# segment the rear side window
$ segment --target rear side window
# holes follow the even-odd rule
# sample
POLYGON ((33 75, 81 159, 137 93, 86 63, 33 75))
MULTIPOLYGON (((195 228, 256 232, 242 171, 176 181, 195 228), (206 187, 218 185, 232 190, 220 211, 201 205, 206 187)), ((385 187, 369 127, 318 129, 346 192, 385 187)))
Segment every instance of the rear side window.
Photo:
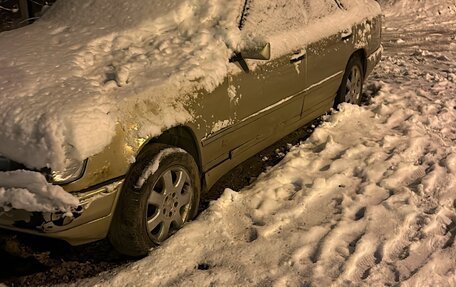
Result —
POLYGON ((242 24, 242 29, 248 33, 265 35, 269 35, 301 28, 310 22, 314 22, 325 17, 329 16, 339 10, 343 9, 343 4, 338 0, 277 0, 273 1, 255 0, 247 0, 248 8, 245 18, 242 24))
POLYGON ((243 30, 248 33, 252 33, 258 35, 260 34, 265 36, 295 29, 307 23, 308 19, 306 13, 305 5, 307 1, 299 0, 277 0, 273 1, 255 0, 251 0, 249 6, 248 14, 246 15, 243 30))
POLYGON ((313 22, 317 21, 334 13, 342 8, 342 4, 337 0, 304 0, 306 12, 309 18, 309 22, 313 22))

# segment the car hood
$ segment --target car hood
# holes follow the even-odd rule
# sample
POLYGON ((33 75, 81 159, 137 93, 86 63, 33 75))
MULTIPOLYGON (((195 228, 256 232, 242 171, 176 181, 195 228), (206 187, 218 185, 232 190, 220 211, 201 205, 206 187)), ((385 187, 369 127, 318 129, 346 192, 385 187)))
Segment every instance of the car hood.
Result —
MULTIPOLYGON (((140 0, 132 2, 116 0, 81 1, 77 0, 58 1, 43 18, 30 26, 0 34, 0 122, 0 154, 31 168, 49 167, 53 169, 63 169, 70 160, 82 160, 103 150, 111 141, 121 116, 123 107, 146 100, 157 103, 157 111, 166 112, 167 116, 160 115, 148 120, 148 124, 156 126, 147 130, 159 133, 162 129, 189 120, 190 115, 176 99, 194 89, 212 90, 223 81, 228 65, 227 60, 238 40, 239 34, 236 23, 238 9, 233 9, 234 1, 218 0, 165 0, 140 0)), ((243 0, 236 2, 241 10, 243 0)))

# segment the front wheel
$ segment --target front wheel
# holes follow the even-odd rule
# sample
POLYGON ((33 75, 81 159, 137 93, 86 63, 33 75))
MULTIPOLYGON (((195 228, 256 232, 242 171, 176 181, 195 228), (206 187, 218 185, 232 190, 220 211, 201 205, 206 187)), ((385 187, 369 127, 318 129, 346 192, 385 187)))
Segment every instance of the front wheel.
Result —
POLYGON ((345 102, 358 105, 361 104, 364 78, 364 73, 362 64, 361 59, 357 56, 353 56, 349 61, 346 68, 341 84, 337 93, 335 104, 336 108, 338 104, 345 102))
POLYGON ((161 243, 178 230, 188 221, 195 217, 198 209, 200 192, 200 181, 198 168, 192 156, 183 150, 160 144, 155 144, 145 148, 138 157, 137 161, 131 169, 126 179, 120 195, 109 234, 109 238, 112 244, 120 253, 131 256, 145 256, 151 248, 161 243))

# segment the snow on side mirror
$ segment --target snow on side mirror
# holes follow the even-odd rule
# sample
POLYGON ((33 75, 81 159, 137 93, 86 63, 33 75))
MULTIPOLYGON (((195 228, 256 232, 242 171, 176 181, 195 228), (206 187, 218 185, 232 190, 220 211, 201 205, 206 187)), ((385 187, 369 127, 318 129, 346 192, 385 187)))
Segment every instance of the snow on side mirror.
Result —
POLYGON ((238 62, 242 60, 248 59, 261 60, 269 60, 271 57, 271 47, 270 43, 267 43, 262 45, 258 45, 254 47, 245 49, 240 52, 235 53, 230 59, 230 62, 238 62))
POLYGON ((249 74, 250 70, 247 64, 246 59, 262 60, 269 60, 271 57, 271 47, 270 43, 266 43, 266 44, 259 46, 255 46, 255 48, 250 48, 234 54, 229 60, 230 63, 238 63, 245 72, 249 74))
POLYGON ((266 43, 266 44, 242 51, 241 54, 244 59, 265 60, 269 60, 271 57, 271 47, 270 43, 266 43))

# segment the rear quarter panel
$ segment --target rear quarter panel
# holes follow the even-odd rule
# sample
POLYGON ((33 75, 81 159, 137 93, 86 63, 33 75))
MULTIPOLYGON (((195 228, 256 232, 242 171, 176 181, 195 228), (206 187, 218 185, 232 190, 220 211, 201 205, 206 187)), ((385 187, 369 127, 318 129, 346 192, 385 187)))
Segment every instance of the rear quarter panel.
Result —
POLYGON ((355 50, 364 49, 367 55, 368 56, 377 50, 381 45, 382 21, 382 15, 380 14, 373 17, 366 19, 359 23, 355 24, 354 28, 354 46, 355 50))

